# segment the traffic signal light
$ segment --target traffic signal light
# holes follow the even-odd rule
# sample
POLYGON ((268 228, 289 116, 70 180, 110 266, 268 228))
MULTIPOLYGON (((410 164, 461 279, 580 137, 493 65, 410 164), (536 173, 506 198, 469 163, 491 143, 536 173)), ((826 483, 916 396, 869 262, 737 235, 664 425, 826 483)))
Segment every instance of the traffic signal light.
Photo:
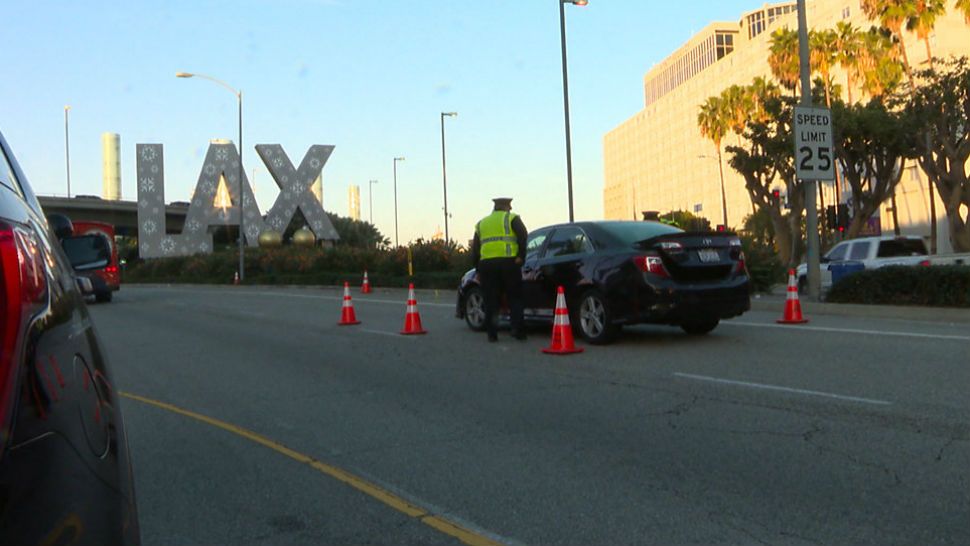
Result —
POLYGON ((830 205, 826 207, 825 216, 826 226, 828 230, 833 231, 837 229, 838 223, 836 211, 836 207, 834 205, 830 205))
POLYGON ((772 191, 772 203, 775 204, 779 204, 780 202, 780 196, 781 198, 780 190, 776 189, 772 191))
POLYGON ((716 231, 719 232, 726 232, 727 230, 726 226, 723 224, 718 224, 716 227, 716 231))
POLYGON ((850 221, 848 207, 846 204, 839 204, 837 207, 837 226, 839 232, 844 232, 848 227, 850 221))

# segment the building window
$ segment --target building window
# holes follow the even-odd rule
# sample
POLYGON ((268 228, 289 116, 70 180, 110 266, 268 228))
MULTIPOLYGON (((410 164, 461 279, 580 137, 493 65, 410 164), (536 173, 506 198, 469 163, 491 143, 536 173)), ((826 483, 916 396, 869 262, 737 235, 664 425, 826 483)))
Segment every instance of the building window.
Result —
POLYGON ((848 19, 851 15, 851 7, 847 6, 843 8, 842 13, 842 19, 848 19))
POLYGON ((757 11, 747 17, 749 38, 753 38, 760 34, 765 30, 766 26, 764 17, 765 15, 764 11, 757 11))

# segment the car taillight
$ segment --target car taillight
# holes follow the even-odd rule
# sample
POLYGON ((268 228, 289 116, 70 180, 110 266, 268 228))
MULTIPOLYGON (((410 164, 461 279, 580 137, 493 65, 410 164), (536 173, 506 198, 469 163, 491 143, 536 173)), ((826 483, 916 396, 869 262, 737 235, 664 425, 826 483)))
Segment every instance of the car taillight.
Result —
POLYGON ((923 260, 918 263, 919 266, 932 266, 931 261, 927 260, 923 260))
POLYGON ((0 326, 0 390, 0 429, 5 429, 16 387, 17 360, 22 348, 21 333, 26 322, 46 304, 48 285, 47 274, 42 251, 35 234, 28 229, 0 222, 0 308, 3 314, 0 326))
POLYGON ((633 258, 633 260, 636 265, 642 272, 649 273, 665 278, 669 278, 669 273, 665 267, 660 257, 654 256, 638 256, 633 258))
POLYGON ((118 273, 119 268, 115 265, 110 265, 105 268, 106 273, 113 274, 118 273))
POLYGON ((739 253, 737 264, 735 270, 735 274, 747 274, 746 265, 745 255, 744 255, 743 251, 739 253))

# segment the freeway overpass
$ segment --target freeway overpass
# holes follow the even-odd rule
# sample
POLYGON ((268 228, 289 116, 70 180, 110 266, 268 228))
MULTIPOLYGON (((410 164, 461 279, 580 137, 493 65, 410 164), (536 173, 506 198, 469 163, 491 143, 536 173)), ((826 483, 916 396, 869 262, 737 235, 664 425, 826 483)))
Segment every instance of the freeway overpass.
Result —
MULTIPOLYGON (((59 213, 66 215, 73 221, 100 221, 114 225, 117 235, 132 237, 137 237, 137 215, 138 203, 134 201, 106 200, 95 197, 76 197, 70 198, 50 196, 37 196, 39 202, 46 214, 59 213)), ((166 205, 166 233, 181 233, 189 205, 188 202, 176 202, 166 205)))

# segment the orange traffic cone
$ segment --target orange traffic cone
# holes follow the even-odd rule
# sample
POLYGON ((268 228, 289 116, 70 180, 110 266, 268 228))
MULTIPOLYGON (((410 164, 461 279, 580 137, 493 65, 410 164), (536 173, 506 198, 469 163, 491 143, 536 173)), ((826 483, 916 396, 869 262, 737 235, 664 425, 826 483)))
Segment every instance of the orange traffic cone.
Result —
POLYGON ((405 321, 404 327, 400 333, 403 335, 414 335, 427 333, 422 326, 420 316, 417 309, 417 304, 414 292, 414 286, 413 283, 409 285, 409 291, 405 321))
POLYGON ((795 269, 789 269, 789 280, 787 290, 787 295, 786 304, 782 318, 776 321, 777 323, 784 324, 801 324, 809 322, 803 318, 798 292, 796 273, 795 269))
POLYGON ((370 283, 368 278, 368 274, 366 270, 364 272, 363 281, 361 289, 361 294, 369 294, 372 292, 370 283))
POLYGON ((338 325, 355 325, 361 323, 356 318, 354 309, 352 304, 349 287, 349 283, 345 282, 341 319, 338 323, 338 325))
POLYGON ((233 285, 239 285, 240 283, 239 274, 237 270, 234 274, 233 283, 233 285))
POLYGON ((575 346, 567 308, 565 299, 563 286, 559 286, 555 311, 555 317, 552 335, 552 341, 550 346, 542 349, 543 353, 562 355, 582 352, 584 349, 575 346))

